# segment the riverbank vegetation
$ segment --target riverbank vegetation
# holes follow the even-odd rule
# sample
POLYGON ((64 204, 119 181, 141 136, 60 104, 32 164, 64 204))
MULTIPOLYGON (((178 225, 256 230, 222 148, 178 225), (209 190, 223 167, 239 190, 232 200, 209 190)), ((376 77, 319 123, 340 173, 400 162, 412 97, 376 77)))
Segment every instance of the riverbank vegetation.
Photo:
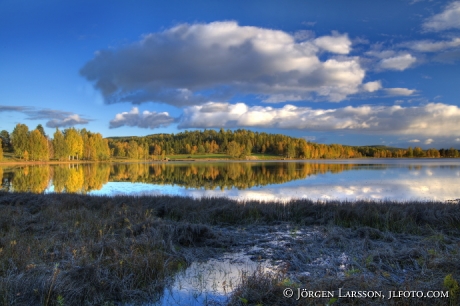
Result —
MULTIPOLYGON (((308 288, 312 290, 336 290, 341 287, 356 290, 452 290, 451 299, 404 299, 403 305, 419 305, 423 302, 433 305, 448 305, 459 297, 454 284, 460 278, 460 205, 457 200, 449 203, 423 202, 333 202, 323 203, 306 200, 294 200, 286 204, 273 202, 248 201, 240 202, 219 198, 206 198, 198 199, 164 196, 90 196, 70 194, 41 194, 0 192, 0 295, 2 305, 113 305, 123 302, 153 301, 170 282, 174 274, 195 260, 224 251, 229 251, 241 244, 255 243, 254 239, 244 240, 245 235, 286 225, 293 229, 290 235, 292 242, 282 246, 278 254, 286 267, 276 275, 260 273, 243 277, 243 283, 235 292, 229 304, 254 305, 298 305, 296 299, 286 299, 281 295, 284 288, 308 288), (319 270, 315 259, 329 255, 347 253, 340 278, 334 269, 319 270), (295 237, 299 231, 306 228, 313 229, 318 234, 295 237), (300 274, 311 269, 317 272, 300 274)), ((371 299, 361 300, 342 298, 338 302, 366 304, 380 303, 371 299)), ((310 299, 301 300, 305 305, 332 303, 330 299, 310 299)), ((402 299, 393 299, 386 304, 401 305, 402 299)))
MULTIPOLYGON (((460 156, 459 151, 454 148, 440 150, 433 148, 424 150, 419 147, 405 149, 380 146, 372 146, 356 147, 337 144, 320 144, 280 134, 273 134, 254 132, 249 130, 239 129, 234 131, 221 129, 220 130, 188 131, 175 134, 157 134, 138 137, 115 137, 103 138, 101 134, 91 132, 85 129, 79 130, 72 128, 65 129, 61 132, 57 127, 52 139, 47 135, 40 124, 31 132, 26 124, 17 124, 11 134, 4 130, 0 132, 3 152, 12 152, 13 156, 5 159, 6 162, 42 161, 57 160, 55 161, 74 160, 99 161, 120 160, 128 159, 134 161, 144 160, 193 159, 219 159, 223 158, 240 159, 246 159, 252 156, 262 159, 268 158, 273 159, 326 159, 372 157, 378 158, 427 157, 433 158, 446 157, 454 158, 460 156)), ((0 150, 1 159, 4 155, 0 150)))

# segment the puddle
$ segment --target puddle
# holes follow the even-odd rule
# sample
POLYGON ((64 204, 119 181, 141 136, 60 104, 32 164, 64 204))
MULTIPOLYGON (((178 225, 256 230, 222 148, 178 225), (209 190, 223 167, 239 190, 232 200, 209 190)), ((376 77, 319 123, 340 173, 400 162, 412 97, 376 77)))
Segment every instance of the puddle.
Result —
MULTIPOLYGON (((345 277, 345 273, 350 269, 351 262, 350 255, 337 247, 335 242, 330 242, 330 246, 322 245, 327 236, 312 228, 299 229, 288 226, 275 227, 274 231, 267 232, 267 228, 260 227, 256 230, 248 229, 242 232, 234 229, 233 235, 237 235, 241 240, 240 248, 236 252, 222 254, 219 258, 213 258, 203 262, 194 262, 186 269, 177 273, 171 284, 163 292, 158 302, 145 305, 152 306, 181 305, 227 305, 231 295, 241 282, 243 275, 250 275, 259 270, 263 272, 274 273, 283 270, 287 272, 287 277, 297 282, 301 278, 315 278, 334 273, 340 278, 345 277)), ((227 230, 226 235, 232 232, 227 230)))
POLYGON ((171 287, 165 289, 159 302, 151 305, 157 306, 176 305, 224 305, 228 302, 230 295, 239 285, 244 274, 252 274, 259 268, 266 272, 274 271, 274 267, 270 266, 267 261, 256 262, 243 252, 237 253, 227 253, 222 257, 218 259, 211 259, 205 262, 194 262, 185 270, 177 274, 171 287))

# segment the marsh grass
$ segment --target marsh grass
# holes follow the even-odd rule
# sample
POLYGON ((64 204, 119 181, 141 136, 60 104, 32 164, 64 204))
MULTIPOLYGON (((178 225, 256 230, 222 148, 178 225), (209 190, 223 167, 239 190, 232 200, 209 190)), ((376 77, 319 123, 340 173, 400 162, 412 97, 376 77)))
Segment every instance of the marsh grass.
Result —
MULTIPOLYGON (((443 277, 450 273, 458 280, 459 272, 458 240, 452 239, 460 234, 460 214, 459 203, 413 202, 332 202, 322 203, 306 200, 294 200, 288 203, 251 201, 240 202, 219 198, 196 199, 170 196, 93 196, 70 194, 0 193, 0 304, 8 305, 98 305, 137 301, 151 301, 156 299, 177 272, 195 260, 189 249, 200 247, 228 248, 237 242, 228 240, 217 231, 215 226, 275 225, 285 222, 299 226, 320 226, 331 229, 324 245, 346 246, 349 242, 341 230, 345 228, 371 246, 376 241, 401 242, 393 236, 400 234, 423 237, 421 245, 403 248, 396 255, 392 251, 376 253, 371 248, 362 251, 363 257, 356 269, 381 275, 379 284, 384 284, 385 274, 411 266, 418 271, 439 271, 439 275, 425 275, 426 278, 434 277, 435 286, 442 288, 443 277)), ((244 278, 235 295, 244 299, 232 300, 236 303, 251 304, 249 297, 260 289, 260 300, 264 305, 288 303, 285 300, 274 300, 274 296, 281 298, 282 282, 276 277, 259 274, 244 278)), ((362 272, 346 274, 348 284, 355 282, 363 291, 371 279, 364 277, 362 272)), ((340 281, 325 276, 310 286, 328 290, 325 286, 344 286, 340 281)), ((293 264, 300 267, 306 255, 299 249, 293 264)), ((423 288, 428 282, 414 282, 405 285, 411 288, 423 288)))
POLYGON ((438 233, 425 235, 385 232, 369 227, 346 228, 328 225, 317 227, 320 234, 318 237, 305 237, 297 240, 291 239, 286 252, 273 259, 283 258, 287 265, 276 273, 266 273, 261 270, 249 275, 243 275, 239 285, 233 293, 229 305, 457 305, 460 293, 457 280, 460 275, 460 236, 438 233), (387 299, 390 291, 416 291, 424 293, 431 291, 441 291, 450 293, 448 297, 440 298, 399 298, 387 299), (378 291, 383 293, 387 298, 357 298, 344 294, 340 298, 339 287, 343 292, 356 291, 378 291), (331 291, 335 293, 333 298, 310 297, 297 300, 297 289, 304 289, 314 292, 331 291), (295 293, 293 298, 287 299, 282 295, 285 288, 292 288, 295 293))

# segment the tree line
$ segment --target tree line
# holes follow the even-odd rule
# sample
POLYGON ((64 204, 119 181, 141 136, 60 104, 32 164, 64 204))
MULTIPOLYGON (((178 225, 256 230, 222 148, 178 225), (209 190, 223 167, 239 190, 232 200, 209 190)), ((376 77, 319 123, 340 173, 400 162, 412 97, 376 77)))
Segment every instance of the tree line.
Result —
POLYGON ((420 158, 424 157, 431 158, 439 158, 443 157, 448 158, 456 158, 460 157, 460 152, 452 147, 449 149, 440 149, 432 148, 424 150, 420 147, 408 147, 408 149, 392 148, 381 146, 365 146, 361 147, 357 147, 358 152, 363 156, 367 157, 382 158, 401 158, 405 157, 410 158, 420 158))
POLYGON ((219 132, 214 130, 194 131, 186 131, 175 134, 157 134, 140 137, 109 137, 109 146, 113 157, 124 157, 141 159, 151 157, 158 159, 164 158, 166 155, 185 154, 189 155, 222 153, 227 154, 234 158, 240 158, 254 154, 260 154, 275 155, 287 158, 350 158, 362 156, 354 147, 336 144, 328 145, 309 142, 302 138, 296 138, 280 134, 261 133, 240 129, 234 131, 221 129, 219 132))
POLYGON ((28 161, 49 161, 50 159, 59 160, 88 160, 101 161, 110 159, 110 151, 107 139, 104 139, 100 133, 93 133, 85 129, 77 130, 74 128, 65 129, 61 132, 57 127, 52 139, 46 135, 41 123, 31 132, 26 124, 17 124, 11 134, 4 130, 0 132, 2 140, 2 156, 4 150, 13 152, 15 157, 28 161))
POLYGON ((100 133, 93 133, 84 129, 69 128, 62 131, 56 128, 53 138, 48 137, 40 124, 31 132, 25 124, 17 124, 11 135, 5 130, 0 132, 2 142, 0 158, 4 151, 12 151, 16 157, 25 160, 39 161, 58 160, 92 160, 99 161, 108 160, 112 157, 133 159, 140 160, 165 159, 167 155, 186 154, 191 156, 199 154, 226 154, 234 158, 242 158, 255 154, 275 155, 285 158, 316 159, 354 158, 365 157, 381 158, 424 157, 460 157, 459 151, 454 148, 440 150, 433 148, 427 150, 417 147, 405 149, 380 146, 363 146, 359 147, 334 144, 327 145, 310 142, 302 138, 296 138, 280 134, 261 133, 243 129, 239 129, 234 131, 221 128, 220 130, 186 131, 175 134, 156 134, 139 137, 111 137, 104 139, 100 133))

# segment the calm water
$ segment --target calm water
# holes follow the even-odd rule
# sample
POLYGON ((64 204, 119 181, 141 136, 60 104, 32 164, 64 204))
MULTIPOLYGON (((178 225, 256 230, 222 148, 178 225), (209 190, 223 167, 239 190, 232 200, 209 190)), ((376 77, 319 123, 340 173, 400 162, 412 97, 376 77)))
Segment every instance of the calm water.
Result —
POLYGON ((293 198, 306 198, 323 200, 334 199, 348 200, 361 199, 420 200, 452 200, 460 198, 458 185, 460 177, 460 159, 454 159, 368 159, 355 160, 267 162, 202 162, 178 163, 174 162, 151 164, 142 163, 122 164, 101 163, 97 164, 53 165, 0 167, 0 177, 2 177, 2 189, 10 191, 53 192, 63 192, 105 195, 130 194, 146 194, 153 195, 162 194, 198 197, 227 197, 236 199, 287 200, 293 198))

